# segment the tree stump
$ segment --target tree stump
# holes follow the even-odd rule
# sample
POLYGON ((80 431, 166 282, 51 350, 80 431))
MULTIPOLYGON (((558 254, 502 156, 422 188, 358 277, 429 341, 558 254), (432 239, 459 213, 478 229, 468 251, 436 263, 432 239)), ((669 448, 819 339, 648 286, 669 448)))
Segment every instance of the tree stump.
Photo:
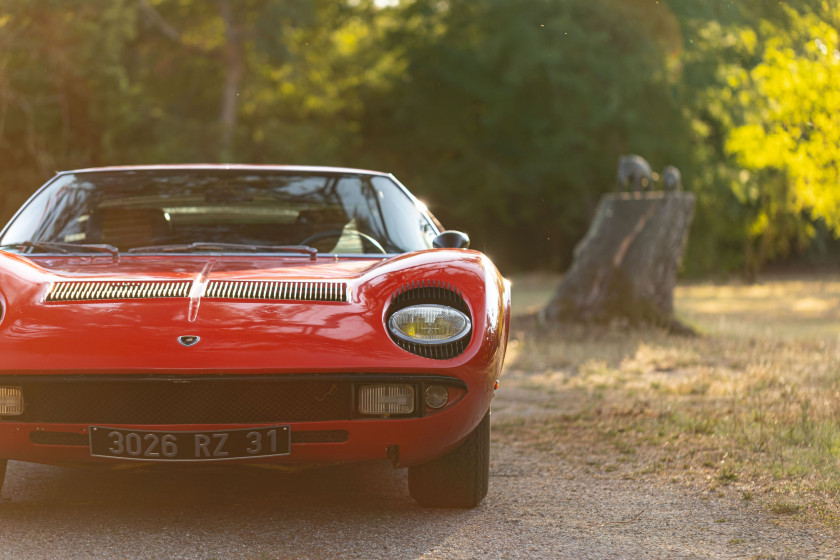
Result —
POLYGON ((648 323, 666 327, 676 332, 691 332, 674 318, 673 295, 678 270, 694 213, 695 199, 693 194, 680 191, 679 192, 614 193, 605 195, 600 201, 590 228, 583 240, 576 246, 571 267, 544 311, 545 320, 552 322, 569 321, 602 323, 623 318, 633 324, 648 323))

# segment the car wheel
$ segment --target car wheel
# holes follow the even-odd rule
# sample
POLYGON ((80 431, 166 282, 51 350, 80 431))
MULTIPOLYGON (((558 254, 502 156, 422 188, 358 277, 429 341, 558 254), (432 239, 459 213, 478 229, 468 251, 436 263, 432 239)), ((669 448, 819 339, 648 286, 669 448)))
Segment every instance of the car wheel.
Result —
POLYGON ((2 490, 4 482, 6 472, 7 464, 7 460, 0 460, 0 495, 2 492, 2 490))
POLYGON ((490 411, 463 443, 447 454, 427 463, 409 468, 408 478, 410 495, 421 505, 426 507, 471 508, 477 506, 487 494, 489 477, 490 421, 490 411))

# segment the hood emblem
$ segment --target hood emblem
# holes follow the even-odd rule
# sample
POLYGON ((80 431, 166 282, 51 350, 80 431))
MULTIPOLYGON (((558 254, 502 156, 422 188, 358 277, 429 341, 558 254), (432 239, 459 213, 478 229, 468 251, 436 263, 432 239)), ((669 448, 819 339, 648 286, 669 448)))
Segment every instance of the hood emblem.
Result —
POLYGON ((178 337, 178 342, 185 347, 189 347, 193 346, 199 342, 200 337, 195 335, 186 335, 178 337))

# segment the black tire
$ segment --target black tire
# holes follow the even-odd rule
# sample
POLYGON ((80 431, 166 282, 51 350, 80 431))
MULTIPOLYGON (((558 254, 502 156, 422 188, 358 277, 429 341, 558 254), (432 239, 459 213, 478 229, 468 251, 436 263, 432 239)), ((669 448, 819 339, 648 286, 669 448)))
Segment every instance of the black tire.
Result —
POLYGON ((7 460, 0 460, 0 494, 2 494, 2 490, 5 478, 6 471, 7 467, 7 460))
POLYGON ((474 508, 481 502, 488 492, 489 474, 490 428, 490 411, 463 443, 442 457, 421 465, 409 467, 408 480, 410 494, 415 501, 426 507, 455 508, 474 508))

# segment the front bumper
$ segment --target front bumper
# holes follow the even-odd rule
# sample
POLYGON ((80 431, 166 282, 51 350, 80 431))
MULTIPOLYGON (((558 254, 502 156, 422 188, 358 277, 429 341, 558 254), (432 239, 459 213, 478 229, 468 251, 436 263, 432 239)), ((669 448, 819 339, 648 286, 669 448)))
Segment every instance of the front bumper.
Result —
POLYGON ((249 463, 312 463, 356 461, 389 457, 401 466, 424 463, 445 453, 466 438, 487 411, 492 393, 483 382, 473 388, 457 378, 439 375, 361 374, 287 374, 248 376, 222 375, 184 376, 42 376, 0 377, 0 385, 21 386, 24 396, 24 414, 0 419, 0 458, 50 464, 97 463, 121 463, 119 459, 90 457, 88 428, 95 425, 144 431, 214 431, 283 424, 291 426, 292 454, 285 456, 241 459, 249 463), (360 388, 366 384, 403 383, 416 387, 414 413, 398 416, 375 416, 359 414, 356 403, 360 388), (422 396, 427 386, 438 383, 450 388, 451 401, 439 411, 425 407, 422 396))

